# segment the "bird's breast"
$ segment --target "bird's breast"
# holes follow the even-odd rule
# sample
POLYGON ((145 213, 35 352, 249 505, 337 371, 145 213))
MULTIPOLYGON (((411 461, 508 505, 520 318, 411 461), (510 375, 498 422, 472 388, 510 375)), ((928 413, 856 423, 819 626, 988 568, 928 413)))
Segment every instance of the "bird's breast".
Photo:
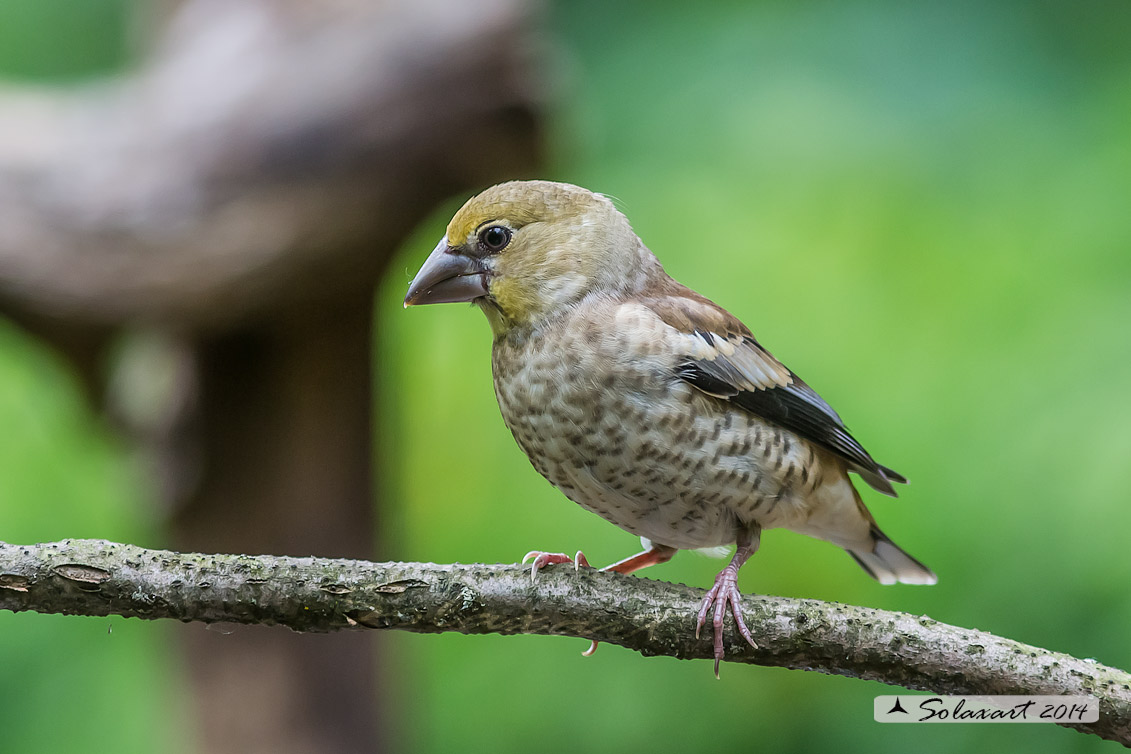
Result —
POLYGON ((587 337, 585 327, 521 339, 496 341, 493 357, 494 386, 504 421, 536 469, 569 498, 632 533, 672 547, 693 548, 732 543, 741 525, 756 522, 766 528, 789 525, 806 518, 809 495, 822 481, 819 459, 809 443, 748 413, 700 393, 676 377, 653 342, 634 350, 628 342, 587 337))

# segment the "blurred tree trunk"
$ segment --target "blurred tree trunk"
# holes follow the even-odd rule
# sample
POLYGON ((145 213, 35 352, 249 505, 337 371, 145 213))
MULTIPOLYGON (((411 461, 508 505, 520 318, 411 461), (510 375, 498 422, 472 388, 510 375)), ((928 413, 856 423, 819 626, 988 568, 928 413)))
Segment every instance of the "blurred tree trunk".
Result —
MULTIPOLYGON (((258 553, 281 551, 296 554, 324 553, 337 557, 366 557, 374 552, 373 491, 370 482, 371 448, 371 291, 360 291, 343 300, 198 341, 200 392, 200 428, 206 474, 193 498, 179 508, 173 522, 173 539, 180 548, 258 553)), ((370 751, 383 746, 374 683, 379 668, 373 642, 360 635, 318 637, 256 627, 222 631, 184 631, 201 725, 197 735, 201 751, 325 751, 329 741, 335 751, 370 751)))
MULTIPOLYGON (((127 341, 112 381, 115 413, 155 458, 176 547, 195 550, 373 558, 381 527, 372 484, 372 291, 392 252, 440 200, 502 179, 529 176, 539 157, 537 80, 531 74, 538 45, 522 0, 408 0, 382 4, 188 0, 177 4, 145 64, 131 75, 70 90, 0 91, 0 106, 8 115, 0 126, 0 310, 66 354, 97 401, 103 393, 107 354, 125 332, 149 333, 127 341)), ((367 635, 306 636, 257 626, 222 633, 186 626, 181 633, 198 716, 197 742, 207 752, 379 751, 384 747, 378 689, 397 686, 376 676, 381 664, 367 635)))

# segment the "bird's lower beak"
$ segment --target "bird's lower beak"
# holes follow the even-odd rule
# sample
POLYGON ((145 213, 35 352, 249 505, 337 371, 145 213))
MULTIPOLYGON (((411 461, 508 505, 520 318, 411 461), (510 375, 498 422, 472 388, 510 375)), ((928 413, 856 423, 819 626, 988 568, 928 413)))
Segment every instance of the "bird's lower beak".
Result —
POLYGON ((410 284, 404 302, 404 306, 457 302, 466 302, 488 295, 487 272, 481 260, 462 254, 449 246, 445 237, 431 253, 410 284))

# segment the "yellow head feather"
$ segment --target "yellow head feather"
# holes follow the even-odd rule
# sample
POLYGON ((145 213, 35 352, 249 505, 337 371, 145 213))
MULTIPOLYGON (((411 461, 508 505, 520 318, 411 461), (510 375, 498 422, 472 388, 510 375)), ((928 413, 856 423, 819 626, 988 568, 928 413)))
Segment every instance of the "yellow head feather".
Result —
POLYGON ((517 181, 497 185, 470 199, 456 214, 448 225, 447 239, 449 246, 475 249, 480 231, 496 224, 512 230, 512 239, 504 250, 485 259, 490 271, 490 300, 482 303, 497 335, 513 326, 533 322, 577 301, 585 295, 599 288, 631 286, 643 266, 659 265, 635 235, 626 219, 605 197, 574 185, 544 181, 517 181))

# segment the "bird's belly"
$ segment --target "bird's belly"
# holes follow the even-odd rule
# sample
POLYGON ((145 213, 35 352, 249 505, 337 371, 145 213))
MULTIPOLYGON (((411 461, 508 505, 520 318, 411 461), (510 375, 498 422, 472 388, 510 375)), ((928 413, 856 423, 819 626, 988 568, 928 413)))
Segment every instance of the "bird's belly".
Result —
POLYGON ((809 498, 822 480, 817 456, 807 442, 746 412, 729 407, 674 379, 599 380, 566 371, 554 379, 537 381, 518 373, 509 379, 496 377, 496 391, 504 419, 535 468, 572 500, 626 530, 657 543, 685 549, 733 543, 740 529, 753 523, 765 528, 796 526, 807 518, 809 498))

